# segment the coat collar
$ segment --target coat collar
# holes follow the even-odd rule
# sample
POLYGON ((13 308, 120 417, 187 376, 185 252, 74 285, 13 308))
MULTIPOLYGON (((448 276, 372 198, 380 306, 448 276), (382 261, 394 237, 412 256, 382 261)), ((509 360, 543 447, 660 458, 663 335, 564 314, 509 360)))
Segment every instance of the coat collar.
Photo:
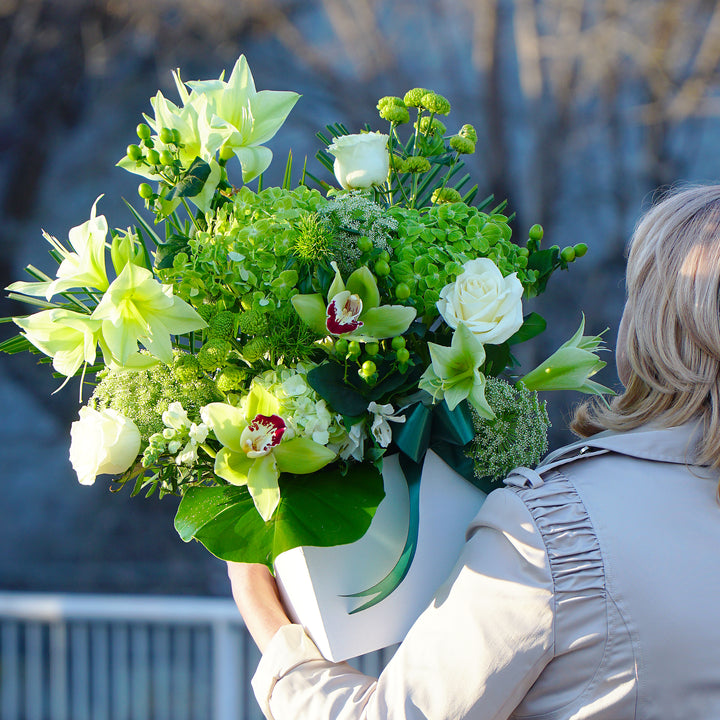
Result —
POLYGON ((655 424, 648 424, 628 432, 620 432, 606 431, 581 440, 551 453, 542 461, 539 469, 589 455, 599 454, 604 450, 642 459, 672 463, 695 465, 697 457, 697 445, 703 429, 701 420, 696 420, 676 427, 661 427, 655 424))

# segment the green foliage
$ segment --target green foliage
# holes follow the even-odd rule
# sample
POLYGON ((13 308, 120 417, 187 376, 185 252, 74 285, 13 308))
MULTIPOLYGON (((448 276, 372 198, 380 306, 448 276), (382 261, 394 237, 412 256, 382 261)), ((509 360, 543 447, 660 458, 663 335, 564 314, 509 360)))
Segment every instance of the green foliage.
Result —
POLYGON ((242 487, 189 488, 181 501, 175 520, 176 529, 183 541, 198 540, 212 553, 223 560, 262 563, 272 569, 273 560, 281 553, 298 546, 331 546, 354 542, 366 532, 384 494, 382 477, 371 464, 358 464, 350 467, 344 476, 337 468, 300 476, 283 473, 279 480, 281 495, 277 511, 267 523, 262 520, 247 489, 242 487))

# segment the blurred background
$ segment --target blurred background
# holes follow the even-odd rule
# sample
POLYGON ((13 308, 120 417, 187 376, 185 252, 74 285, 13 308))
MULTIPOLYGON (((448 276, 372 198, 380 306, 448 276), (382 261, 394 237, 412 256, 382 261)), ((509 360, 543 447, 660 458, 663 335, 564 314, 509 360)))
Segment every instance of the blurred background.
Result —
MULTIPOLYGON (((575 331, 584 310, 592 334, 610 328, 605 336, 612 347, 623 302, 624 250, 636 220, 659 188, 717 180, 720 143, 720 2, 711 0, 183 0, 0 0, 0 279, 3 287, 22 277, 26 263, 52 270, 41 228, 65 241, 69 228, 86 220, 95 197, 106 193, 98 208, 112 226, 125 227, 132 221, 121 197, 137 204, 137 178, 115 167, 157 88, 175 101, 171 71, 180 66, 184 80, 216 77, 245 52, 259 89, 294 90, 304 95, 271 145, 277 158, 266 175, 266 184, 280 182, 288 149, 311 160, 320 145, 313 135, 327 123, 341 121, 354 133, 365 124, 384 131, 375 109, 377 98, 423 85, 451 99, 450 132, 470 121, 479 131, 478 151, 467 163, 483 195, 509 200, 517 240, 523 242, 532 223, 545 226, 545 245, 588 243, 588 255, 557 276, 532 308, 547 317, 549 327, 523 359, 529 370, 575 331)), ((111 498, 103 481, 80 488, 67 460, 69 426, 78 411, 77 382, 51 396, 58 383, 28 356, 0 357, 0 544, 0 589, 228 595, 225 567, 198 546, 184 546, 172 528, 175 501, 130 499, 128 489, 111 498)), ((578 397, 552 397, 553 445, 570 439, 564 426, 578 397)), ((0 316, 23 313, 24 309, 3 299, 0 316)), ((611 365, 596 379, 615 387, 618 382, 611 365)), ((13 333, 8 324, 0 326, 3 339, 13 333)))

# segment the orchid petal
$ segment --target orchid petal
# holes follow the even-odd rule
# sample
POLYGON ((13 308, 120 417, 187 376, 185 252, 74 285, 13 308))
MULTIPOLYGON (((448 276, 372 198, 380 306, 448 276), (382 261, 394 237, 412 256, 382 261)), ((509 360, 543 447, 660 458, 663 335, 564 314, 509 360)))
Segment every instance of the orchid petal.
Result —
POLYGON ((298 315, 309 328, 321 335, 327 335, 326 320, 326 304, 320 294, 310 294, 306 295, 296 294, 291 299, 292 304, 298 315))
POLYGON ((247 485, 250 469, 254 461, 250 459, 242 452, 234 452, 226 448, 221 448, 216 455, 214 467, 214 473, 219 477, 234 485, 240 486, 247 485))
POLYGON ((248 424, 245 417, 245 412, 240 408, 224 403, 210 403, 202 408, 202 418, 210 426, 219 442, 231 451, 244 454, 241 443, 242 432, 248 424))
POLYGON ((271 518, 280 500, 280 491, 278 485, 279 471, 273 453, 254 460, 248 473, 247 487, 253 499, 256 508, 265 522, 271 518))
POLYGON ((298 437, 286 441, 274 448, 272 452, 277 462, 277 466, 280 472, 287 472, 299 474, 307 474, 316 472, 336 458, 336 453, 324 446, 306 437, 298 437))
POLYGON ((378 339, 394 337, 402 334, 407 331, 417 314, 415 308, 398 305, 387 305, 369 309, 361 314, 360 318, 363 323, 362 335, 368 336, 378 339))
POLYGON ((354 271, 349 277, 346 284, 346 289, 352 293, 356 294, 361 298, 365 312, 380 305, 380 295, 375 277, 366 266, 362 266, 354 271))

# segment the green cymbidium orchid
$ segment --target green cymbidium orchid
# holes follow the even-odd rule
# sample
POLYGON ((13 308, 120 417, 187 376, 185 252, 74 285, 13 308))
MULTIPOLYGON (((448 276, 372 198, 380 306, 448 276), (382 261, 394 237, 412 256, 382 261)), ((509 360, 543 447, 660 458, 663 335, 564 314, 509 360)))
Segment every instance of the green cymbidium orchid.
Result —
POLYGON ((308 326, 319 334, 325 335, 332 334, 359 339, 380 339, 398 336, 406 332, 416 316, 416 310, 411 307, 399 305, 380 305, 380 296, 376 279, 367 267, 363 266, 355 270, 344 283, 337 264, 333 262, 332 266, 335 271, 335 276, 329 290, 326 303, 321 294, 295 295, 291 300, 296 311, 300 317, 308 326), (347 307, 351 307, 356 310, 349 317, 347 307), (343 333, 343 326, 347 328, 343 333))
POLYGON ((480 370, 485 361, 486 355, 483 346, 464 324, 460 323, 454 333, 450 348, 433 343, 428 343, 431 359, 431 364, 422 375, 419 384, 419 388, 428 391, 437 402, 444 398, 451 412, 463 400, 467 399, 483 418, 493 419, 495 415, 485 398, 484 392, 487 379, 480 370))
POLYGON ((171 335, 181 334, 205 328, 206 323, 191 306, 173 294, 171 286, 160 285, 148 269, 128 263, 107 290, 91 317, 102 322, 102 336, 110 352, 119 365, 123 366, 138 351, 138 342, 142 344, 151 355, 168 365, 172 362, 172 352, 171 335))
POLYGON ((614 394, 612 390, 588 379, 607 365, 595 355, 595 350, 604 350, 603 341, 601 335, 583 336, 585 319, 583 314, 580 326, 571 339, 566 342, 546 360, 518 381, 529 389, 538 391, 561 390, 574 390, 589 394, 614 394))
MULTIPOLYGON (((212 129, 222 132, 224 139, 220 153, 221 159, 229 159, 234 154, 241 163, 244 182, 249 182, 266 170, 272 159, 272 151, 262 146, 276 134, 300 96, 294 92, 268 90, 257 92, 250 69, 243 54, 237 61, 227 82, 223 81, 223 74, 218 80, 198 81, 186 83, 194 91, 188 96, 180 91, 184 102, 194 104, 201 99, 206 100, 212 129)), ((176 80, 179 91, 181 84, 176 80)))
POLYGON ((255 384, 247 397, 242 408, 223 403, 212 403, 202 408, 202 419, 213 431, 216 437, 223 446, 216 455, 214 469, 215 474, 234 485, 246 485, 258 512, 266 523, 271 518, 280 500, 278 480, 281 472, 300 474, 309 474, 319 470, 336 458, 336 453, 308 438, 300 437, 282 440, 287 426, 279 414, 279 403, 272 395, 255 384))
POLYGON ((39 350, 53 359, 53 367, 59 373, 68 377, 74 375, 84 363, 92 365, 95 361, 102 322, 87 315, 62 308, 55 308, 41 311, 24 318, 13 318, 14 322, 23 330, 23 335, 39 350))
POLYGON ((91 210, 90 219, 81 225, 72 228, 69 232, 68 237, 72 250, 68 250, 55 237, 43 232, 45 238, 62 258, 56 274, 56 280, 43 282, 17 282, 10 285, 7 290, 35 297, 45 297, 48 301, 55 295, 70 289, 87 287, 105 291, 109 285, 105 264, 106 237, 108 232, 107 219, 102 215, 96 216, 96 208, 101 196, 96 199, 91 210))

